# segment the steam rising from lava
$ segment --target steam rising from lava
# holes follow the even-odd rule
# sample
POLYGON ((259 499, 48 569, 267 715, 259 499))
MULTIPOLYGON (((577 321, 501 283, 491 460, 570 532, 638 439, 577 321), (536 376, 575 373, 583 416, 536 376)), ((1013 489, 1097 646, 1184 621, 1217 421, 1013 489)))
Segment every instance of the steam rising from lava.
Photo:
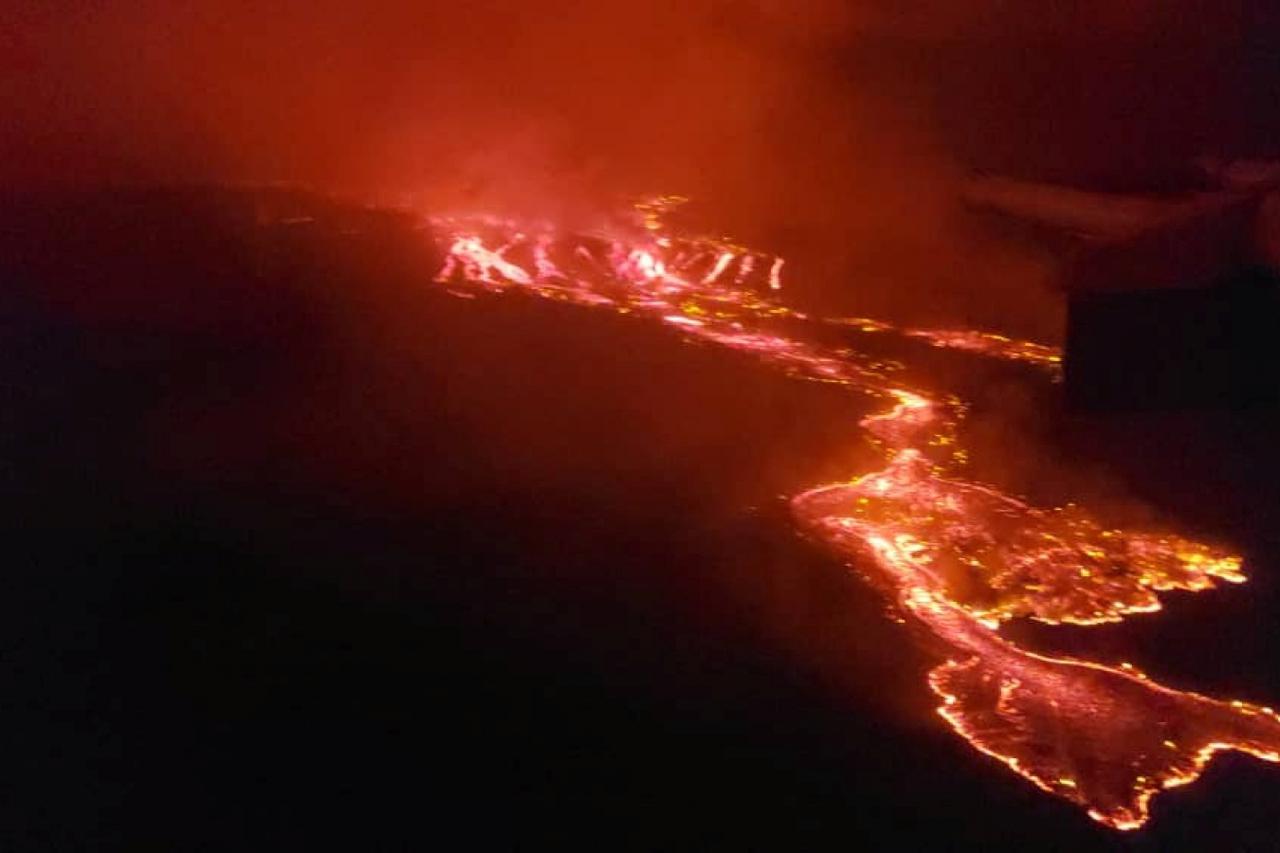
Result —
POLYGON ((663 229, 662 217, 678 198, 638 205, 639 221, 633 230, 579 234, 492 217, 439 218, 430 224, 443 240, 447 260, 436 281, 460 296, 515 290, 547 298, 662 322, 689 341, 714 344, 749 354, 796 377, 832 384, 883 402, 858 425, 884 457, 884 468, 796 495, 790 504, 799 527, 893 597, 901 611, 939 641, 947 658, 927 675, 930 687, 943 700, 938 712, 958 734, 1038 787, 1080 805, 1096 820, 1117 829, 1135 829, 1147 821, 1149 801, 1159 791, 1195 780, 1216 751, 1235 750, 1280 762, 1280 716, 1271 709, 1158 686, 1135 668, 1033 654, 1001 636, 1000 625, 1017 618, 1090 626, 1160 609, 1159 594, 1170 589, 1198 591, 1244 580, 1239 558, 1176 535, 1112 529, 1081 507, 1039 508, 955 474, 966 456, 957 431, 966 411, 963 401, 905 381, 901 365, 883 363, 856 350, 812 344, 814 326, 836 323, 856 334, 891 334, 1039 366, 1055 379, 1060 355, 1050 347, 967 330, 899 329, 882 321, 815 318, 778 302, 783 260, 722 239, 686 237, 663 229))
POLYGON ((0 88, 8 119, 0 129, 0 183, 292 182, 399 203, 407 198, 429 209, 496 209, 594 228, 602 200, 674 189, 715 204, 711 219, 819 272, 804 279, 815 295, 861 313, 937 312, 936 321, 962 322, 974 311, 1054 334, 1059 320, 1055 302, 1036 285, 1048 274, 1038 253, 979 238, 964 226, 955 186, 961 174, 921 111, 926 72, 900 65, 864 72, 847 67, 863 43, 892 42, 897 22, 878 4, 823 0, 692 0, 682 3, 501 2, 429 3, 284 0, 266 7, 243 0, 74 5, 56 0, 23 8, 19 27, 0 35, 7 66, 0 88), (891 280, 895 286, 847 289, 843 282, 891 280))
POLYGON ((1260 0, 1214 4, 1184 0, 1087 0, 1056 4, 961 0, 686 0, 682 3, 476 0, 454 2, 315 0, 92 3, 48 0, 11 5, 0 33, 0 185, 284 181, 357 194, 418 195, 429 209, 503 209, 580 224, 608 197, 673 190, 716 202, 711 220, 811 271, 796 283, 836 311, 906 318, 914 323, 994 326, 1050 341, 1061 329, 1060 303, 1039 286, 1052 276, 1052 262, 1037 250, 981 234, 965 216, 954 189, 970 168, 1076 176, 1201 155, 1266 156, 1230 138, 1252 134, 1275 146, 1273 51, 1250 50, 1248 40, 1273 31, 1278 19, 1260 0))

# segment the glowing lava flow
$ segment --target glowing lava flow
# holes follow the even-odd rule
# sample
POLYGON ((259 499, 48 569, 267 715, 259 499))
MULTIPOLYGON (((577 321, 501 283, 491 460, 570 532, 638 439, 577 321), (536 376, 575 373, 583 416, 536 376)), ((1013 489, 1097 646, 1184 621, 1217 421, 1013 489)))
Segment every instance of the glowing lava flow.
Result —
POLYGON ((1054 370, 1059 369, 1062 361, 1061 352, 1055 348, 1034 342, 1015 340, 999 334, 969 330, 926 330, 908 329, 903 332, 906 336, 926 339, 932 346, 964 350, 988 356, 1030 363, 1054 370))
POLYGON ((1158 791, 1194 780, 1215 751, 1234 748, 1270 761, 1280 761, 1280 719, 1271 709, 1220 701, 1159 686, 1129 666, 1111 668, 1084 661, 1051 658, 1027 652, 998 636, 998 623, 1015 616, 1089 624, 1159 607, 1152 589, 1203 589, 1216 577, 1239 581, 1238 560, 1210 554, 1204 547, 1175 537, 1158 538, 1103 529, 1082 515, 1034 509, 986 487, 940 477, 918 450, 908 447, 897 451, 887 468, 849 483, 819 488, 795 498, 793 506, 800 521, 843 555, 871 557, 892 583, 901 606, 951 649, 949 660, 929 673, 929 684, 944 701, 939 713, 967 740, 1045 790, 1080 804, 1097 820, 1118 829, 1138 828, 1146 819, 1149 799, 1158 791), (974 606, 956 588, 976 588, 998 599, 974 606))
MULTIPOLYGON (((1241 560, 1180 537, 1108 529, 1079 507, 1036 509, 993 488, 949 476, 949 464, 963 458, 956 434, 964 404, 900 382, 897 368, 851 350, 818 346, 785 333, 809 318, 759 294, 780 290, 783 261, 720 240, 680 238, 662 231, 662 201, 640 206, 643 221, 633 234, 560 235, 547 227, 527 230, 513 222, 477 217, 433 220, 431 227, 443 238, 447 261, 436 280, 443 285, 499 290, 515 288, 538 296, 655 319, 687 338, 748 352, 795 376, 844 386, 885 401, 885 407, 859 424, 886 459, 886 467, 848 482, 815 488, 793 498, 792 511, 802 528, 854 565, 879 569, 873 580, 890 589, 900 607, 948 648, 947 660, 928 674, 928 684, 943 701, 938 713, 967 741, 1039 787, 1082 806, 1092 818, 1119 830, 1143 825, 1151 798, 1160 790, 1192 782, 1217 750, 1236 750, 1280 762, 1280 716, 1269 709, 1235 701, 1224 702, 1158 685, 1127 664, 1116 667, 1031 653, 1000 637, 999 626, 1013 618, 1088 625, 1160 609, 1159 591, 1208 589, 1220 581, 1242 583, 1241 560)), ((825 319, 866 333, 891 333, 993 357, 1026 362, 1057 371, 1061 354, 1049 347, 973 331, 900 330, 880 321, 825 319)))

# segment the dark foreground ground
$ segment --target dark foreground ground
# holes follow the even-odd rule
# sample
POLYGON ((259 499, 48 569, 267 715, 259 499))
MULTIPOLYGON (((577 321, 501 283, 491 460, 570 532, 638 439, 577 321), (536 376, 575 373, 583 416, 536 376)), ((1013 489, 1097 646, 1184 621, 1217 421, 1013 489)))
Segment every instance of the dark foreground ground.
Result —
MULTIPOLYGON (((921 675, 930 663, 864 584, 793 536, 780 496, 865 464, 851 431, 861 404, 635 322, 514 297, 471 301, 440 295, 426 283, 437 261, 403 221, 297 199, 194 191, 7 200, 1 223, 0 372, 5 565, 1 578, 4 850, 476 849, 485 846, 681 849, 1280 850, 1280 769, 1241 758, 1222 758, 1199 784, 1160 799, 1151 829, 1132 837, 1111 834, 971 751, 937 722, 921 675), (298 220, 260 229, 260 214, 298 220)), ((1245 589, 1176 600, 1166 616, 1083 637, 1049 633, 1035 641, 1132 661, 1178 685, 1280 703, 1280 547, 1273 418, 1265 413, 1068 417, 1056 411, 1053 392, 1025 391, 1004 375, 976 395, 974 446, 1005 448, 998 476, 1024 485, 1050 469, 1128 514, 1155 513, 1244 548, 1257 579, 1245 589), (1063 446, 1080 464, 1047 464, 1044 446, 1063 446)), ((979 367, 956 356, 950 369, 982 378, 979 367)))

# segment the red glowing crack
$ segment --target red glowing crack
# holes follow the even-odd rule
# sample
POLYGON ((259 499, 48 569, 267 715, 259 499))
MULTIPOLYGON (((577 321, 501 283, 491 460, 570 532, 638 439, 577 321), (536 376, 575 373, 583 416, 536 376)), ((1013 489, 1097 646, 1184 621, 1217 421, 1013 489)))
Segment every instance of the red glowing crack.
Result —
MULTIPOLYGON (((1194 781, 1217 751, 1234 750, 1280 762, 1280 718, 1272 709, 1161 687, 1133 668, 1037 655, 1002 638, 998 627, 1014 617, 1090 626, 1160 609, 1158 594, 1171 589, 1202 591, 1220 582, 1243 583, 1240 559, 1176 535, 1110 529, 1081 507, 1035 508, 986 485, 956 479, 949 471, 966 455, 956 436, 965 409, 960 401, 903 383, 894 368, 855 351, 818 346, 776 331, 776 322, 808 319, 775 301, 785 260, 719 240, 666 234, 661 217, 672 201, 661 199, 638 206, 641 223, 632 235, 570 235, 487 217, 441 218, 431 224, 444 239, 447 260, 436 281, 455 287, 494 291, 516 288, 541 297, 653 319, 686 338, 748 353, 791 375, 846 387, 885 402, 859 426, 885 456, 885 467, 852 480, 809 490, 791 500, 798 525, 852 565, 875 568, 878 583, 893 591, 900 608, 948 648, 947 660, 928 674, 929 687, 943 700, 938 713, 961 737, 1038 787, 1081 806, 1094 819, 1116 829, 1134 829, 1146 822, 1150 800, 1158 791, 1194 781)), ((880 320, 828 318, 818 322, 843 325, 870 334, 896 334, 993 358, 1027 362, 1057 374, 1062 356, 1055 348, 979 331, 898 329, 880 320)))

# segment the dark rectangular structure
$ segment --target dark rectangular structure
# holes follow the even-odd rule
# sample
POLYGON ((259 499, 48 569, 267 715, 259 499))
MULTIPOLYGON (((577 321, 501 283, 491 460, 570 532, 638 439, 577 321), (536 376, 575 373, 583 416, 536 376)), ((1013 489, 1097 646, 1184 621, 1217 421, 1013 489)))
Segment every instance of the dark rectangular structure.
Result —
POLYGON ((1255 407, 1280 405, 1280 281, 1270 272, 1249 269, 1200 288, 1080 291, 1069 295, 1068 324, 1064 367, 1068 401, 1077 408, 1112 410, 1255 407))

